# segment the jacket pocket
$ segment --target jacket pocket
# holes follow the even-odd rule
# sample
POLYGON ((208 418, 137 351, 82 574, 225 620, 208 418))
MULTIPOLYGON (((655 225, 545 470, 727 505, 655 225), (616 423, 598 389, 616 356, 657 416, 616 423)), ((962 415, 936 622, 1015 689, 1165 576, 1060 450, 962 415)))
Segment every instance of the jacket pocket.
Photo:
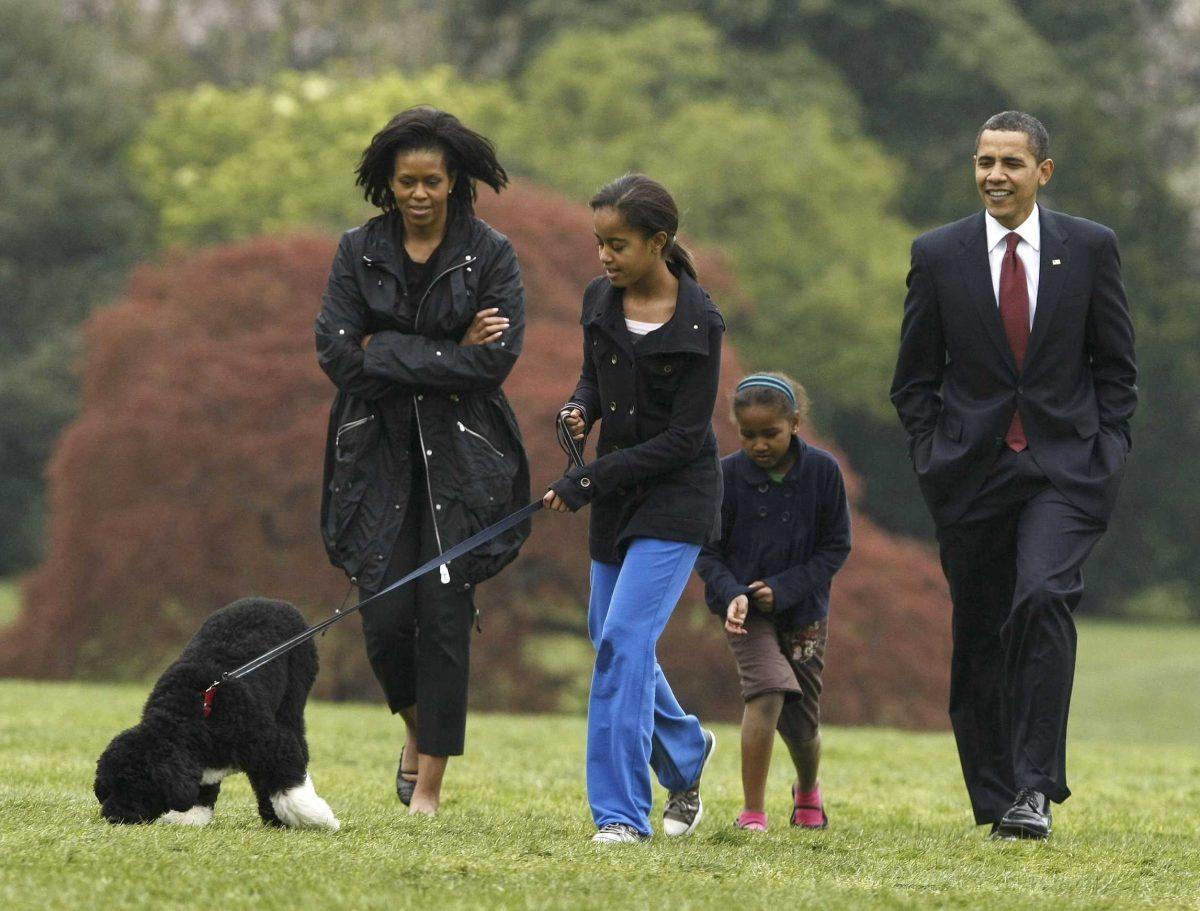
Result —
POLYGON ((370 465, 378 448, 380 436, 380 419, 374 411, 361 412, 364 404, 354 399, 335 429, 333 469, 329 487, 329 507, 325 520, 324 532, 328 543, 332 544, 341 541, 354 518, 369 483, 370 465))
POLYGON ((687 362, 683 356, 676 355, 672 356, 658 355, 642 359, 640 366, 640 374, 648 397, 659 404, 666 405, 672 404, 679 387, 687 362))
POLYGON ((467 413, 453 419, 451 429, 456 462, 461 468, 457 488, 451 495, 473 509, 507 506, 513 479, 517 470, 517 454, 497 428, 477 415, 467 413))

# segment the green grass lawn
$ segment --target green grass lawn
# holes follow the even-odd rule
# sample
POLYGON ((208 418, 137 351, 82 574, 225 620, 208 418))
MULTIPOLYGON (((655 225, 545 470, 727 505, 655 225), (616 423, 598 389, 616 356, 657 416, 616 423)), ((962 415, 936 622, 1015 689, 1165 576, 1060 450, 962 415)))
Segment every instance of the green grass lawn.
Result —
POLYGON ((400 729, 380 706, 312 704, 308 712, 313 780, 343 821, 340 833, 277 831, 260 826, 244 776, 227 779, 214 823, 202 831, 162 826, 112 827, 101 820, 90 788, 96 757, 114 733, 135 721, 146 687, 0 681, 0 908, 437 908, 903 908, 1200 908, 1200 630, 1083 624, 1070 756, 1074 796, 1055 816, 1055 835, 1049 843, 990 843, 970 822, 952 740, 947 734, 917 734, 875 729, 827 728, 823 781, 833 825, 824 833, 793 832, 786 827, 788 779, 780 746, 770 788, 772 830, 765 836, 736 832, 729 823, 740 807, 736 730, 718 726, 719 747, 704 783, 706 819, 690 839, 605 849, 593 847, 583 776, 584 723, 581 718, 472 716, 466 757, 451 762, 442 812, 435 820, 405 817, 391 790, 400 729))

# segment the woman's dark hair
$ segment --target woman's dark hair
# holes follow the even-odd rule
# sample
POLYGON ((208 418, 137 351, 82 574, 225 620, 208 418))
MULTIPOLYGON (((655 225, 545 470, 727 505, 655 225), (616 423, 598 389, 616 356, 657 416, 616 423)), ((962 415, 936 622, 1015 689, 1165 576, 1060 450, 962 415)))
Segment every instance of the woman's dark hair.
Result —
POLYGON ((811 401, 804 387, 784 373, 772 371, 753 374, 740 381, 736 390, 732 397, 732 417, 736 424, 738 409, 755 405, 775 408, 789 417, 796 412, 801 423, 806 423, 811 407, 811 401), (791 388, 791 397, 783 388, 791 388))
POLYGON ((611 208, 620 214, 627 224, 648 238, 659 232, 666 232, 668 240, 663 252, 668 266, 676 276, 683 270, 695 280, 698 276, 691 254, 676 238, 679 221, 678 209, 671 195, 661 184, 641 174, 627 174, 603 187, 590 199, 591 209, 611 208))
POLYGON ((364 188, 364 198, 385 212, 393 210, 397 204, 390 184, 398 155, 416 151, 437 151, 443 155, 448 174, 455 180, 455 190, 449 197, 448 216, 473 215, 477 181, 482 181, 498 193, 508 184, 508 175, 496 158, 494 145, 485 137, 466 127, 453 114, 428 106, 417 106, 401 112, 374 136, 364 152, 356 169, 356 184, 364 188))

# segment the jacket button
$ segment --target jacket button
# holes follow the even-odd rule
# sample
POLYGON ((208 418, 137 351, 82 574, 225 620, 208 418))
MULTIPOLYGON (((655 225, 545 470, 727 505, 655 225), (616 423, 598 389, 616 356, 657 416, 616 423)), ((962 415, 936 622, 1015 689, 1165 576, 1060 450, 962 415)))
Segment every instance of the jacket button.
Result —
POLYGON ((759 512, 759 516, 763 518, 767 517, 768 513, 768 509, 764 506, 765 507, 760 507, 759 512))
POLYGON ((394 508, 397 510, 400 510, 401 508, 401 504, 395 504, 394 508))
POLYGON ((433 455, 433 451, 430 449, 431 450, 426 450, 426 454, 427 456, 431 456, 433 455))
POLYGON ((451 394, 450 397, 451 401, 455 402, 459 402, 459 396, 456 394, 451 394))
POLYGON ((635 406, 631 405, 629 409, 629 414, 632 414, 631 415, 635 413, 635 406))
POLYGON ((579 485, 584 488, 589 488, 591 484, 590 478, 584 477, 579 480, 579 485))
POLYGON ((609 403, 610 411, 614 411, 614 413, 617 409, 617 403, 614 401, 609 403))
POLYGON ((617 355, 613 355, 610 360, 610 361, 612 365, 616 365, 618 361, 617 355))
POLYGON ((766 493, 769 488, 769 484, 763 483, 758 486, 758 491, 761 493, 766 493))
POLYGON ((440 351, 435 351, 435 355, 440 357, 441 355, 442 357, 442 352, 440 351))
POLYGON ((699 329, 699 325, 698 324, 694 324, 693 326, 693 330, 697 330, 699 329))
POLYGON ((440 503, 435 505, 435 509, 440 511, 442 508, 442 503, 441 505, 440 503))
POLYGON ((418 394, 417 396, 417 400, 419 401, 423 401, 423 394, 418 394))
POLYGON ((790 521, 790 513, 785 511, 781 516, 782 521, 786 523, 790 521))
POLYGON ((674 371, 672 365, 668 364, 663 366, 663 374, 670 374, 674 371))
POLYGON ((353 584, 358 582, 356 581, 358 581, 356 576, 351 576, 350 580, 353 584))
POLYGON ((381 279, 377 281, 377 285, 381 287, 383 283, 381 279))

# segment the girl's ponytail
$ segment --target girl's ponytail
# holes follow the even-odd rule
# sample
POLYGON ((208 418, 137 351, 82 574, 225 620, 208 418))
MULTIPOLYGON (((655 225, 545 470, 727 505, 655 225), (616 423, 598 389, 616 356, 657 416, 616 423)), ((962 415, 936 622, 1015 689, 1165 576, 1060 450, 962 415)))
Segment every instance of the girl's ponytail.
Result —
POLYGON ((698 280, 697 272, 692 255, 685 246, 672 236, 665 254, 668 267, 678 276, 681 271, 687 273, 693 280, 698 280))

